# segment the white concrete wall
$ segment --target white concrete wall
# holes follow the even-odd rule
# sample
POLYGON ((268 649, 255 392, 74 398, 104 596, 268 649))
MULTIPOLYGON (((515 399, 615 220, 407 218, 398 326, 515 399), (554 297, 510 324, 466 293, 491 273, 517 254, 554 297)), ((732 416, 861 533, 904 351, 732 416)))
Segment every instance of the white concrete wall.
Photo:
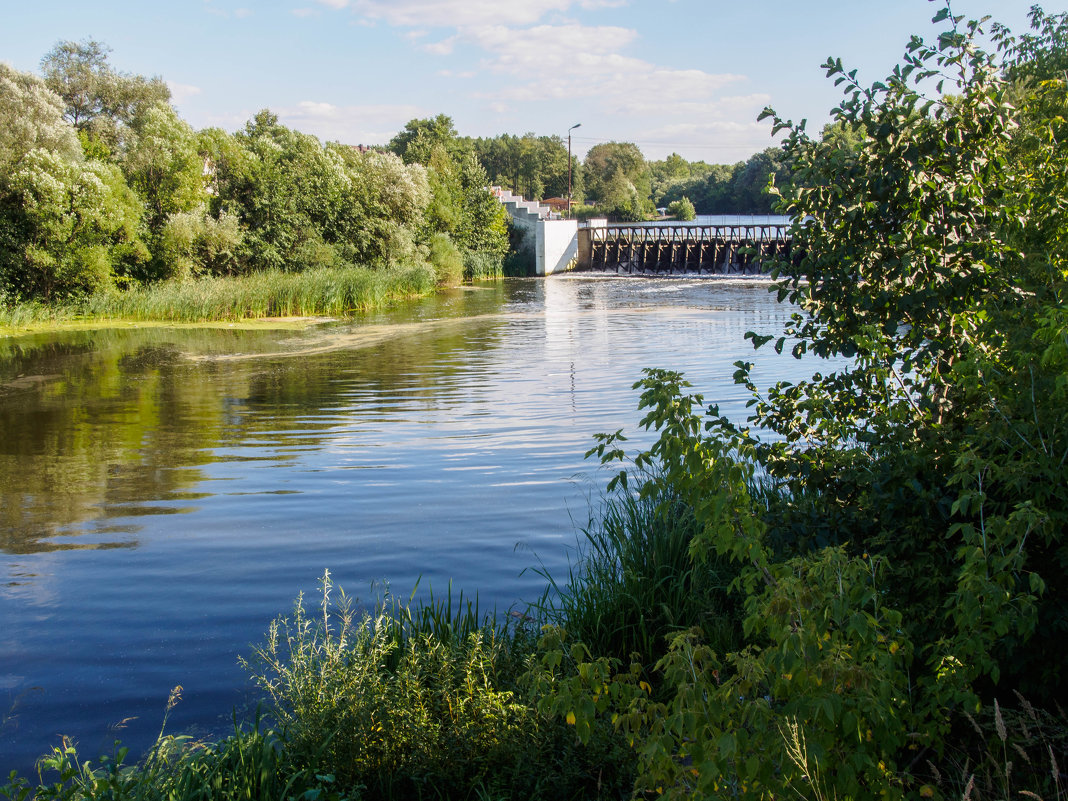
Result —
POLYGON ((567 270, 577 258, 578 246, 577 236, 578 224, 576 220, 539 220, 536 229, 536 275, 549 275, 567 270))
POLYGON ((504 206, 512 220, 514 227, 522 232, 521 252, 528 253, 534 264, 534 274, 543 276, 563 271, 572 266, 578 256, 577 221, 561 219, 548 208, 535 201, 528 201, 499 187, 492 187, 491 190, 504 206))

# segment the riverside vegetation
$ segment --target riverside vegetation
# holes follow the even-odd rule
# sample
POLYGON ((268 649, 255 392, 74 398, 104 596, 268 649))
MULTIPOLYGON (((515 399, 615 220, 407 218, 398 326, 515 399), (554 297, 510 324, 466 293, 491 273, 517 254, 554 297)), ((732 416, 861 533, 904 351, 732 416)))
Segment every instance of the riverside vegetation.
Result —
POLYGON ((472 153, 460 147, 450 121, 430 129, 415 120, 385 148, 369 150, 319 140, 285 127, 266 109, 233 136, 219 129, 193 130, 169 105, 170 92, 160 79, 116 73, 108 63, 107 48, 97 42, 62 42, 42 60, 43 79, 0 64, 0 327, 45 320, 114 316, 188 321, 285 314, 341 314, 472 278, 499 277, 508 245, 506 214, 487 189, 487 177, 472 153))
POLYGON ((741 362, 735 379, 752 392, 750 427, 731 424, 675 373, 650 369, 638 384, 644 426, 660 433, 650 449, 628 455, 623 432, 601 434, 590 454, 616 470, 606 501, 585 531, 582 559, 523 616, 494 620, 465 602, 383 603, 362 616, 324 577, 321 603, 313 614, 301 599, 247 662, 266 699, 266 716, 213 744, 167 735, 135 766, 122 751, 95 765, 64 744, 42 760, 39 786, 13 775, 0 793, 10 798, 578 798, 582 797, 1063 799, 1068 796, 1068 731, 1064 645, 1068 620, 1068 497, 1068 148, 1068 15, 1032 10, 1032 32, 1022 36, 953 16, 948 4, 933 18, 943 29, 931 43, 914 37, 901 65, 884 81, 865 88, 836 60, 825 66, 845 94, 832 116, 842 134, 813 139, 799 126, 771 115, 785 135, 790 182, 773 189, 804 256, 775 289, 797 309, 782 335, 752 334, 754 345, 821 357, 847 356, 849 366, 761 391, 741 362))

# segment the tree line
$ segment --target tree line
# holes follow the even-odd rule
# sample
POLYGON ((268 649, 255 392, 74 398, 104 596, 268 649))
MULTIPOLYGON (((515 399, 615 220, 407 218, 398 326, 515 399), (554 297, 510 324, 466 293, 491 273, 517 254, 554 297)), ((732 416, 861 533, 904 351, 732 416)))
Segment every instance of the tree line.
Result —
MULTIPOLYGON (((576 216, 605 216, 615 220, 636 221, 653 217, 659 209, 668 208, 668 214, 690 220, 694 214, 771 214, 775 199, 765 192, 773 176, 779 186, 789 177, 782 147, 769 147, 746 160, 730 165, 688 161, 675 152, 663 160, 647 160, 637 144, 625 142, 604 142, 591 147, 583 160, 571 155, 571 192, 576 216)), ((467 139, 492 182, 529 199, 566 198, 568 193, 568 151, 566 141, 558 136, 538 136, 530 132, 522 136, 503 134, 496 137, 467 139)))
POLYGON ((62 301, 103 289, 141 286, 158 280, 360 265, 378 269, 413 262, 429 263, 443 283, 455 281, 464 273, 497 272, 508 247, 506 215, 486 190, 488 179, 478 162, 451 144, 457 137, 451 127, 444 138, 409 149, 401 135, 388 148, 362 149, 316 139, 280 124, 276 115, 264 109, 233 135, 215 127, 196 131, 171 107, 169 89, 161 79, 119 73, 108 64, 108 48, 96 41, 61 42, 41 60, 41 77, 0 64, 0 301, 62 301))
POLYGON ((769 212, 771 200, 764 192, 770 176, 784 177, 782 151, 774 147, 732 166, 686 161, 676 154, 650 163, 634 143, 611 142, 594 145, 580 162, 560 136, 460 137, 448 115, 412 120, 386 146, 369 148, 326 142, 282 125, 268 109, 259 112, 234 134, 215 127, 196 131, 172 108, 170 90, 160 78, 121 73, 111 66, 105 44, 62 41, 41 59, 39 76, 0 65, 0 302, 62 302, 101 290, 135 288, 163 280, 360 265, 376 269, 417 262, 431 265, 439 282, 499 274, 509 247, 507 217, 485 188, 495 183, 532 199, 568 196, 569 177, 576 215, 629 220, 649 219, 661 203, 683 220, 697 213, 769 212))

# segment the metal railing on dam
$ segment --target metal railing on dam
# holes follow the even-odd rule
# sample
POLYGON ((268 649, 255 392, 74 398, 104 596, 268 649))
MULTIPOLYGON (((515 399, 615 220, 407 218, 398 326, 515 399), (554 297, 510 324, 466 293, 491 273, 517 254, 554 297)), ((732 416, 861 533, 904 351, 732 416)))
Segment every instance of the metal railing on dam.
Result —
POLYGON ((653 225, 631 224, 612 224, 579 228, 576 270, 603 271, 625 274, 701 274, 752 275, 767 272, 767 263, 774 259, 793 261, 797 255, 792 251, 788 225, 763 223, 710 225, 671 223, 653 225))

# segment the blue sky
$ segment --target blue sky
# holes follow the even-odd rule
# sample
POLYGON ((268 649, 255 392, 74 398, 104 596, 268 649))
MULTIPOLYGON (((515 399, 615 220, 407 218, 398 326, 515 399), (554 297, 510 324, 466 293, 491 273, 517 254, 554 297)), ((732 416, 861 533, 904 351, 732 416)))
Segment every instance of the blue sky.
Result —
MULTIPOLYGON (((121 71, 160 76, 170 84, 178 111, 195 127, 218 126, 234 131, 260 108, 271 108, 284 123, 322 138, 354 144, 385 144, 410 118, 449 114, 462 135, 491 136, 503 133, 564 136, 575 122, 574 149, 580 154, 599 141, 637 142, 648 159, 661 158, 672 152, 715 163, 732 163, 772 144, 768 125, 755 122, 760 109, 769 104, 783 115, 821 125, 841 95, 819 67, 829 55, 840 57, 868 83, 883 78, 900 59, 910 34, 935 35, 930 19, 941 5, 923 0, 413 0, 117 0, 39 0, 9 5, 0 28, 0 58, 20 70, 37 71, 41 56, 60 40, 93 38, 110 45, 112 66, 121 71)), ((1025 31, 1031 0, 954 0, 953 13, 976 17, 989 14, 1015 31, 1025 31)), ((1045 3, 1048 13, 1063 11, 1063 3, 1045 3)))

